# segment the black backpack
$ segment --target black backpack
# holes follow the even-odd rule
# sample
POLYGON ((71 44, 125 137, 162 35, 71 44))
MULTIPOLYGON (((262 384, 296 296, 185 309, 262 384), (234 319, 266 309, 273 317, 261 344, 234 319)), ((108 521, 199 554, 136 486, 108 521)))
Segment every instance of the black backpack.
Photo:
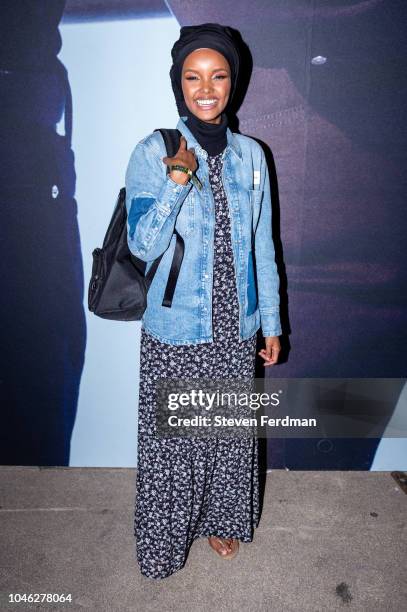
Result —
MULTIPOLYGON (((92 253, 93 259, 92 272, 88 292, 88 309, 101 318, 120 321, 141 320, 147 305, 147 293, 164 252, 155 260, 145 275, 146 262, 134 256, 129 249, 127 239, 127 224, 126 191, 124 187, 120 191, 114 211, 104 239, 102 248, 95 248, 92 253)), ((170 308, 184 253, 184 240, 174 227, 176 241, 172 263, 162 305, 170 308)), ((178 129, 163 129, 160 130, 165 143, 168 157, 172 157, 178 152, 181 133, 178 129)), ((171 171, 167 165, 167 174, 171 171)))

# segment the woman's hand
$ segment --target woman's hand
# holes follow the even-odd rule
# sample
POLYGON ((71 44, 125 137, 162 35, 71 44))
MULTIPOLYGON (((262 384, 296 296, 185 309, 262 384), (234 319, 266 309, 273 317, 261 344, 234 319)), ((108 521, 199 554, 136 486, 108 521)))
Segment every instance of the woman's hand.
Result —
POLYGON ((265 367, 276 364, 278 360, 279 353, 281 349, 280 341, 278 336, 272 336, 268 337, 265 337, 265 342, 266 348, 261 350, 258 354, 265 360, 265 363, 263 364, 265 367))
MULTIPOLYGON (((181 136, 179 149, 174 157, 162 157, 162 162, 169 166, 177 164, 188 167, 192 171, 196 171, 197 164, 193 147, 186 149, 186 140, 184 136, 181 136)), ((186 184, 190 177, 184 172, 177 170, 170 171, 170 177, 176 182, 180 184, 186 184)))

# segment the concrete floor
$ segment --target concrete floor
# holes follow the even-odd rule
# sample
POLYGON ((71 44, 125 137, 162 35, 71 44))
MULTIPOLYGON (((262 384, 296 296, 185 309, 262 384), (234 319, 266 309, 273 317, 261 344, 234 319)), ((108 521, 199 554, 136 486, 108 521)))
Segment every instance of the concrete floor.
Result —
POLYGON ((239 554, 233 561, 221 561, 209 547, 205 538, 194 542, 184 568, 165 580, 152 580, 141 575, 136 562, 133 517, 136 473, 133 469, 0 467, 1 568, 0 611, 38 609, 50 610, 141 611, 215 611, 231 610, 320 612, 342 610, 387 612, 407 610, 407 497, 388 472, 295 472, 276 470, 268 473, 261 521, 253 542, 241 545, 239 554), (8 603, 8 593, 72 593, 72 604, 48 604, 8 603))

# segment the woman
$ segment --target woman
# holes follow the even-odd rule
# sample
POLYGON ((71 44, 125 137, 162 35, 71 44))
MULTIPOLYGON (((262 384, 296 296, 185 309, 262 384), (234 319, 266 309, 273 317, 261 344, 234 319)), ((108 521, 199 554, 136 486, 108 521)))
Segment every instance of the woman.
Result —
POLYGON ((128 242, 130 250, 150 266, 156 257, 164 253, 149 290, 147 307, 142 322, 138 432, 137 493, 135 513, 135 529, 138 562, 143 575, 154 578, 165 578, 183 567, 191 544, 198 537, 207 537, 210 545, 221 558, 230 559, 236 555, 240 541, 251 542, 259 519, 257 438, 159 438, 155 429, 155 381, 159 378, 254 378, 256 332, 261 326, 266 346, 259 353, 267 366, 275 364, 280 350, 279 285, 271 233, 271 206, 267 167, 262 149, 254 139, 230 132, 225 111, 235 92, 239 73, 239 54, 230 29, 216 24, 182 27, 180 37, 172 49, 173 64, 170 75, 180 118, 177 127, 182 133, 178 153, 173 157, 166 156, 162 135, 157 130, 139 142, 132 154, 126 174, 126 203, 128 214, 128 242), (165 306, 162 301, 175 249, 174 227, 184 238, 184 255, 171 306, 165 306))

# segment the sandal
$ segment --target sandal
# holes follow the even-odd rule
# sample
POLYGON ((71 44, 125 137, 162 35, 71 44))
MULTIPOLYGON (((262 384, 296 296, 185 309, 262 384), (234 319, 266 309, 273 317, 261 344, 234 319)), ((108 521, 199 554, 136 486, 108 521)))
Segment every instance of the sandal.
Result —
POLYGON ((217 536, 209 536, 208 538, 209 544, 214 551, 223 559, 231 560, 236 556, 239 550, 239 540, 231 538, 224 538, 217 536))

